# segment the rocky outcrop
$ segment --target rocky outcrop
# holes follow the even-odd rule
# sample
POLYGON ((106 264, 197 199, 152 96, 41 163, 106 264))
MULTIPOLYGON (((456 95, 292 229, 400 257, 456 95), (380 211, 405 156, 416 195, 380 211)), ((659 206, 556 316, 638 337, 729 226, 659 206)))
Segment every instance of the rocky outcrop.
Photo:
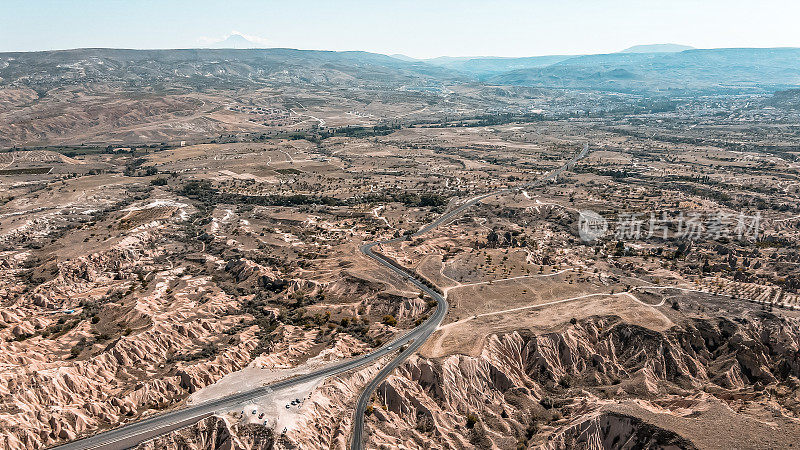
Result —
POLYGON ((417 296, 411 296, 399 295, 387 292, 381 292, 373 298, 365 301, 365 312, 379 317, 385 315, 393 315, 397 320, 417 318, 421 316, 428 307, 427 303, 424 299, 417 296))
POLYGON ((677 450, 681 449, 692 450, 696 448, 694 444, 673 432, 665 430, 644 422, 637 418, 614 413, 603 413, 588 417, 576 424, 556 434, 545 444, 538 446, 536 450, 567 450, 571 449, 602 450, 614 449, 618 450, 641 449, 677 450))
POLYGON ((46 308, 75 308, 78 304, 77 299, 97 299, 107 292, 109 287, 122 280, 134 278, 136 270, 142 270, 143 259, 150 259, 158 254, 158 250, 153 250, 156 237, 152 232, 144 231, 127 237, 117 246, 105 251, 58 262, 55 277, 38 285, 29 299, 36 306, 46 308))
MULTIPOLYGON (((38 448, 74 438, 104 426, 127 421, 148 410, 162 409, 175 403, 197 388, 214 382, 226 374, 244 367, 252 358, 250 353, 257 344, 254 327, 243 328, 236 340, 208 355, 192 356, 203 349, 203 343, 212 342, 242 318, 226 314, 235 304, 235 300, 221 293, 209 294, 199 306, 190 301, 176 302, 174 297, 165 295, 166 283, 159 282, 152 294, 140 297, 135 308, 127 313, 127 323, 135 323, 140 316, 152 319, 147 328, 100 345, 90 331, 89 320, 84 320, 56 341, 37 336, 20 341, 0 342, 6 368, 0 375, 0 447, 12 449, 38 448), (52 359, 53 352, 82 340, 89 343, 92 355, 84 359, 52 359)), ((174 293, 178 297, 194 292, 205 281, 185 278, 185 288, 174 293)), ((22 334, 31 330, 30 322, 23 321, 14 326, 22 334)), ((7 310, 4 316, 8 321, 20 319, 7 310)), ((159 276, 170 280, 174 275, 167 272, 159 276)))
POLYGON ((385 289, 384 284, 380 282, 363 277, 346 270, 341 271, 339 279, 330 283, 326 287, 326 295, 334 299, 342 299, 365 298, 377 294, 385 289))
POLYGON ((254 425, 242 425, 225 417, 211 416, 191 426, 141 444, 135 448, 139 450, 154 450, 171 449, 194 450, 241 450, 268 449, 273 448, 275 440, 272 430, 262 426, 254 425))
POLYGON ((625 323, 613 317, 588 319, 569 326, 563 331, 537 335, 527 332, 517 332, 491 337, 478 358, 456 355, 438 361, 413 357, 377 389, 380 406, 368 419, 369 447, 419 448, 512 447, 521 442, 543 448, 692 448, 691 444, 678 436, 637 419, 603 412, 598 396, 623 399, 638 398, 648 402, 705 389, 727 399, 733 398, 728 393, 796 383, 800 370, 798 353, 800 330, 797 322, 773 316, 734 320, 722 319, 694 319, 661 333, 625 323))
POLYGON ((270 286, 276 282, 278 278, 275 273, 271 270, 250 260, 243 258, 229 260, 225 266, 225 270, 233 276, 237 283, 250 283, 263 288, 270 286))

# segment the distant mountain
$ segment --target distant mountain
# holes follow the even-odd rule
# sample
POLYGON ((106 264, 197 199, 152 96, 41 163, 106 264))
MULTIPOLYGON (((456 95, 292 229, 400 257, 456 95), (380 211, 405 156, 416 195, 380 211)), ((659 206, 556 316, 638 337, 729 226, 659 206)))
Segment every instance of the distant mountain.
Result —
POLYGON ((223 49, 248 49, 265 48, 265 46, 252 41, 239 34, 233 33, 224 40, 211 44, 206 48, 223 49))
POLYGON ((694 47, 684 45, 667 43, 667 44, 636 45, 620 51, 619 53, 675 53, 694 49, 694 47))
MULTIPOLYGON (((800 48, 758 48, 687 50, 675 53, 621 53, 575 56, 556 55, 521 58, 486 57, 439 58, 423 61, 402 59, 374 53, 319 51, 272 48, 268 49, 194 49, 170 50, 79 49, 58 51, 0 53, 0 86, 30 87, 38 92, 69 85, 86 87, 94 83, 122 85, 127 89, 156 85, 165 88, 210 89, 220 87, 244 87, 256 85, 364 88, 401 88, 407 91, 441 92, 447 84, 479 81, 496 85, 670 95, 768 93, 800 87, 800 48)), ((219 45, 239 45, 243 37, 234 35, 219 45)))
POLYGON ((678 95, 707 94, 765 93, 800 87, 800 48, 732 48, 730 49, 688 50, 676 53, 621 53, 580 56, 567 59, 546 67, 511 71, 489 78, 490 83, 502 85, 598 90, 621 92, 678 95))
POLYGON ((476 108, 506 103, 497 99, 534 95, 591 99, 598 97, 588 92, 631 93, 644 96, 684 97, 727 94, 758 94, 762 105, 797 111, 800 88, 800 48, 687 50, 675 53, 622 53, 576 56, 543 56, 524 58, 475 57, 412 61, 366 52, 311 51, 280 48, 260 49, 212 49, 136 50, 95 48, 57 51, 0 53, 0 146, 54 142, 87 142, 93 138, 126 142, 165 142, 190 136, 206 138, 241 129, 259 129, 258 121, 229 123, 207 114, 198 114, 224 108, 244 93, 245 97, 266 88, 306 104, 330 102, 371 104, 409 101, 413 104, 440 105, 457 98, 476 108))
POLYGON ((484 56, 466 56, 462 57, 442 56, 438 56, 440 57, 430 58, 423 61, 430 64, 442 66, 446 65, 462 63, 462 62, 474 59, 492 58, 496 58, 498 57, 484 56))
POLYGON ((544 67, 572 58, 572 56, 554 55, 546 56, 522 57, 441 57, 425 60, 426 63, 456 71, 473 76, 479 79, 483 79, 506 72, 515 70, 544 67))
POLYGON ((89 85, 93 83, 123 83, 128 87, 147 86, 185 87, 204 89, 217 87, 250 86, 263 83, 275 85, 295 84, 299 86, 316 85, 322 87, 340 86, 353 87, 428 86, 459 78, 453 71, 419 62, 408 62, 384 55, 358 51, 342 52, 272 48, 268 49, 189 49, 167 50, 82 49, 56 51, 0 53, 0 87, 7 85, 23 86, 42 90, 68 85, 89 85))
POLYGON ((390 57, 404 61, 411 62, 416 62, 420 61, 416 59, 402 54, 393 54, 388 56, 390 56, 390 57))

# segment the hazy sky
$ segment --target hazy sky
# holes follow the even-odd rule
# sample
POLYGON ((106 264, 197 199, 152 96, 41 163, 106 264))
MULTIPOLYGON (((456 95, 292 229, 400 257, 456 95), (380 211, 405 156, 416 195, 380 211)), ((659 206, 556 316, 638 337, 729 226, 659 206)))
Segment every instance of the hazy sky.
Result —
POLYGON ((524 0, 510 1, 442 0, 411 1, 298 0, 290 1, 220 0, 127 0, 0 0, 0 51, 25 51, 87 47, 143 48, 183 48, 200 47, 223 38, 235 31, 269 46, 310 49, 361 50, 390 54, 400 53, 415 57, 484 55, 519 56, 614 52, 635 44, 674 43, 691 45, 699 48, 800 46, 800 2, 793 0, 740 1, 736 0, 524 0))

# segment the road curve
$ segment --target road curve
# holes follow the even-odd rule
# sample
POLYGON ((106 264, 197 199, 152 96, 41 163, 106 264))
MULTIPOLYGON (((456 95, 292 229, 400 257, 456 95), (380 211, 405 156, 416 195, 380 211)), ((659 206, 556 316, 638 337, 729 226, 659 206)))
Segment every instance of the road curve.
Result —
MULTIPOLYGON (((364 415, 373 392, 388 375, 420 347, 436 329, 444 318, 447 312, 448 306, 446 299, 436 291, 426 285, 411 273, 392 263, 382 255, 374 253, 372 248, 378 245, 395 243, 409 238, 401 237, 392 239, 365 244, 360 247, 362 253, 406 279, 422 291, 437 301, 437 307, 435 311, 425 322, 408 334, 410 343, 400 354, 379 372, 365 388, 358 399, 353 418, 353 430, 350 443, 350 450, 363 450, 364 415)), ((570 160, 558 168, 550 172, 542 178, 522 186, 500 189, 474 197, 470 199, 439 217, 412 234, 410 238, 421 236, 441 225, 447 223, 457 217, 467 209, 489 197, 514 191, 540 186, 558 176, 588 154, 589 150, 587 142, 581 151, 570 160)))

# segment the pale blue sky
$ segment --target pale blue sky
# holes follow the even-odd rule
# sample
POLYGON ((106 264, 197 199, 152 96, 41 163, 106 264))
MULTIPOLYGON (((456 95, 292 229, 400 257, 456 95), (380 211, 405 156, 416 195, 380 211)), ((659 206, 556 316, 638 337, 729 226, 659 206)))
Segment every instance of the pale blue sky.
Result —
POLYGON ((201 47, 213 40, 220 40, 235 31, 274 46, 309 49, 362 50, 389 54, 401 53, 416 57, 483 55, 520 56, 614 52, 632 45, 668 42, 691 45, 699 48, 800 46, 800 2, 793 0, 740 1, 736 0, 567 0, 491 1, 457 0, 328 1, 180 0, 0 0, 0 51, 25 51, 87 47, 143 48, 180 48, 201 47))

